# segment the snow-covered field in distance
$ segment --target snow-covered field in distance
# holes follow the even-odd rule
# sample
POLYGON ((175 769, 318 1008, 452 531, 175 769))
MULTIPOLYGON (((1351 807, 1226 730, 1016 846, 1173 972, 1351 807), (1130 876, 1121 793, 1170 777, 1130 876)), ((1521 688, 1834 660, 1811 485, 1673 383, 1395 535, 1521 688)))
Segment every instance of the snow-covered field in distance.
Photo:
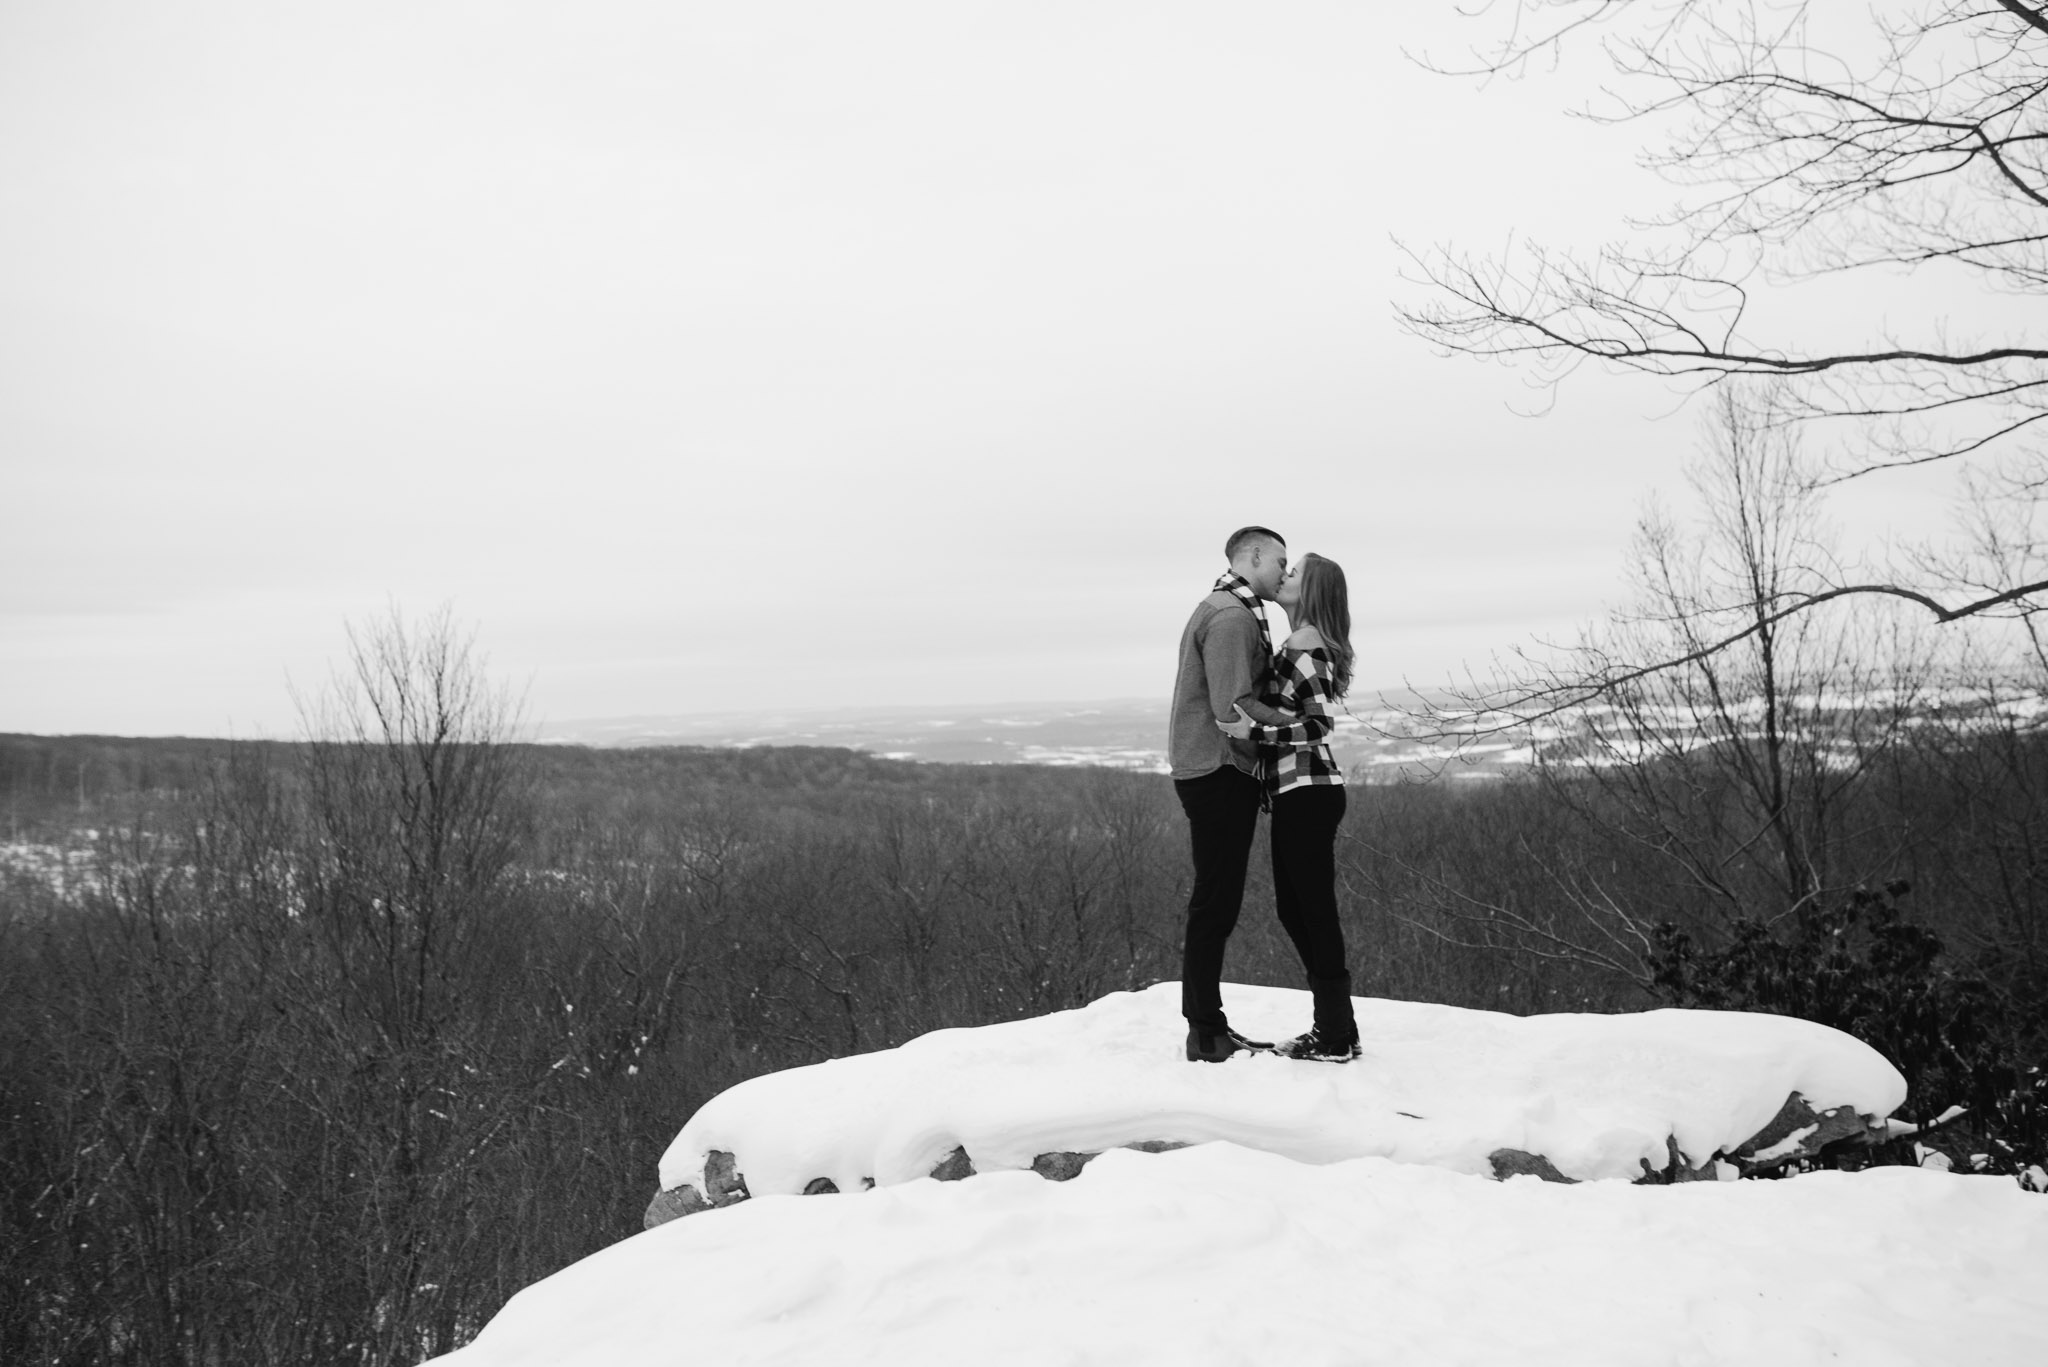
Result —
POLYGON ((840 707, 683 716, 645 716, 548 723, 538 728, 540 741, 601 747, 807 745, 845 747, 888 757, 932 762, 1081 765, 1164 771, 1166 699, 1152 700, 1126 699, 1097 702, 914 707, 840 707))
MULTIPOLYGON (((601 747, 806 745, 848 747, 885 757, 931 762, 1091 766, 1166 773, 1167 701, 1164 697, 1072 703, 1025 703, 969 706, 828 708, 684 716, 646 716, 549 722, 537 728, 540 741, 601 747)), ((1401 716, 1377 694, 1360 692, 1339 722, 1333 742, 1340 762, 1356 781, 1376 781, 1420 772, 1439 752, 1423 742, 1386 734, 1401 730, 1401 716)), ((1473 746, 1451 772, 1477 775, 1496 772, 1527 757, 1527 750, 1504 741, 1473 746)), ((1389 701, 1414 696, 1388 694, 1389 701)))
MULTIPOLYGON (((1086 702, 869 708, 845 707, 681 716, 644 716, 543 723, 536 732, 538 741, 599 747, 808 745, 846 747, 888 758, 930 762, 1089 766, 1166 773, 1167 701, 1163 697, 1086 702)), ((1720 719, 1671 705, 1638 707, 1626 720, 1599 702, 1529 724, 1499 726, 1500 717, 1475 717, 1444 692, 1359 689, 1345 703, 1330 742, 1350 782, 1379 783, 1415 778, 1485 779, 1518 770, 1533 760, 1540 745, 1548 758, 1567 765, 1609 765, 1640 752, 1674 753, 1725 738, 1724 725, 1748 734, 1763 725, 1762 701, 1735 705, 1720 719), (1417 718, 1429 704, 1441 709, 1440 730, 1471 734, 1430 736, 1417 718)), ((1988 694, 1981 687, 1928 687, 1909 699, 1850 690, 1780 700, 1798 730, 1819 736, 1824 754, 1836 752, 1846 767, 1869 742, 1869 718, 1903 706, 1908 729, 1935 726, 1959 735, 1991 725, 2038 726, 2048 714, 2048 697, 2017 684, 1988 694)))

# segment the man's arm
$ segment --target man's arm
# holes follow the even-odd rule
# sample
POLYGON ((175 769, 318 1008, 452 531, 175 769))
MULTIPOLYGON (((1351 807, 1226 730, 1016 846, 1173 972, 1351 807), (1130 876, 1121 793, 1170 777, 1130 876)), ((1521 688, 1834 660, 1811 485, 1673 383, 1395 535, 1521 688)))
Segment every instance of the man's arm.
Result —
POLYGON ((1247 696, 1238 700, 1238 705, 1258 724, 1265 727, 1284 727, 1297 720, 1288 714, 1275 709, 1254 696, 1247 696))

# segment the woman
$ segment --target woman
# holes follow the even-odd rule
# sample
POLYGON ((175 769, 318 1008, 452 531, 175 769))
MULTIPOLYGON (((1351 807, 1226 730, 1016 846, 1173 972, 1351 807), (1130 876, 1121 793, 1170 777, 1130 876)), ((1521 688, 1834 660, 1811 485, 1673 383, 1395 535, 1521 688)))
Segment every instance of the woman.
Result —
POLYGON ((1258 725, 1238 707, 1233 722, 1217 724, 1228 735, 1260 744, 1263 775, 1271 805, 1270 850, 1279 918, 1302 959, 1314 1000, 1313 1028, 1278 1048, 1292 1058, 1346 1063, 1361 1054, 1335 894, 1334 839, 1347 805, 1343 778, 1325 739, 1334 725, 1333 707, 1349 689, 1353 665, 1346 579, 1340 565, 1311 552, 1285 577, 1275 596, 1294 628, 1275 658, 1272 683, 1263 701, 1296 720, 1285 726, 1258 725))

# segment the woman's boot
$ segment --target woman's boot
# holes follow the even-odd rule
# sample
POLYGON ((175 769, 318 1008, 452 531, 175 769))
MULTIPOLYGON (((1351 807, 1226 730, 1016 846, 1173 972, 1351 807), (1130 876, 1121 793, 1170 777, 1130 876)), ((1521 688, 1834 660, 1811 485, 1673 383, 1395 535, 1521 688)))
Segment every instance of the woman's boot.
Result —
POLYGON ((1283 1043, 1279 1050, 1285 1057, 1330 1062, 1347 1062, 1360 1056, 1361 1051, 1351 996, 1351 981, 1348 973, 1334 977, 1309 979, 1314 1005, 1314 1024, 1309 1033, 1283 1043))

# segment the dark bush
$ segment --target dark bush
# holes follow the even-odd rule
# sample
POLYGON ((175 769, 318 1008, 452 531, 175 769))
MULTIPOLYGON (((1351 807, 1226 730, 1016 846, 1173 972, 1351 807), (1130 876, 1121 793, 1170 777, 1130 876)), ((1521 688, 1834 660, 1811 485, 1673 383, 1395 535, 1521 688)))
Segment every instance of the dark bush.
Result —
MULTIPOLYGON (((1754 917, 1734 920, 1723 945, 1703 949, 1690 934, 1667 922, 1656 927, 1651 962, 1655 991, 1676 1006, 1792 1015, 1842 1030, 1870 1044, 1894 1062, 1907 1079, 1910 1095, 1900 1114, 1920 1131, 1882 1147, 1881 1160, 1914 1163, 1924 1147, 1939 1147, 1957 1168, 2016 1174, 2048 1160, 2036 1087, 2038 1072, 2017 1053, 2015 1032, 1986 980, 1951 970, 1940 935, 1903 917, 1898 902, 1910 889, 1902 879, 1875 891, 1859 888, 1829 905, 1808 905, 1774 927, 1754 917)), ((1833 1161, 1860 1166, 1868 1151, 1844 1149, 1833 1161)))

